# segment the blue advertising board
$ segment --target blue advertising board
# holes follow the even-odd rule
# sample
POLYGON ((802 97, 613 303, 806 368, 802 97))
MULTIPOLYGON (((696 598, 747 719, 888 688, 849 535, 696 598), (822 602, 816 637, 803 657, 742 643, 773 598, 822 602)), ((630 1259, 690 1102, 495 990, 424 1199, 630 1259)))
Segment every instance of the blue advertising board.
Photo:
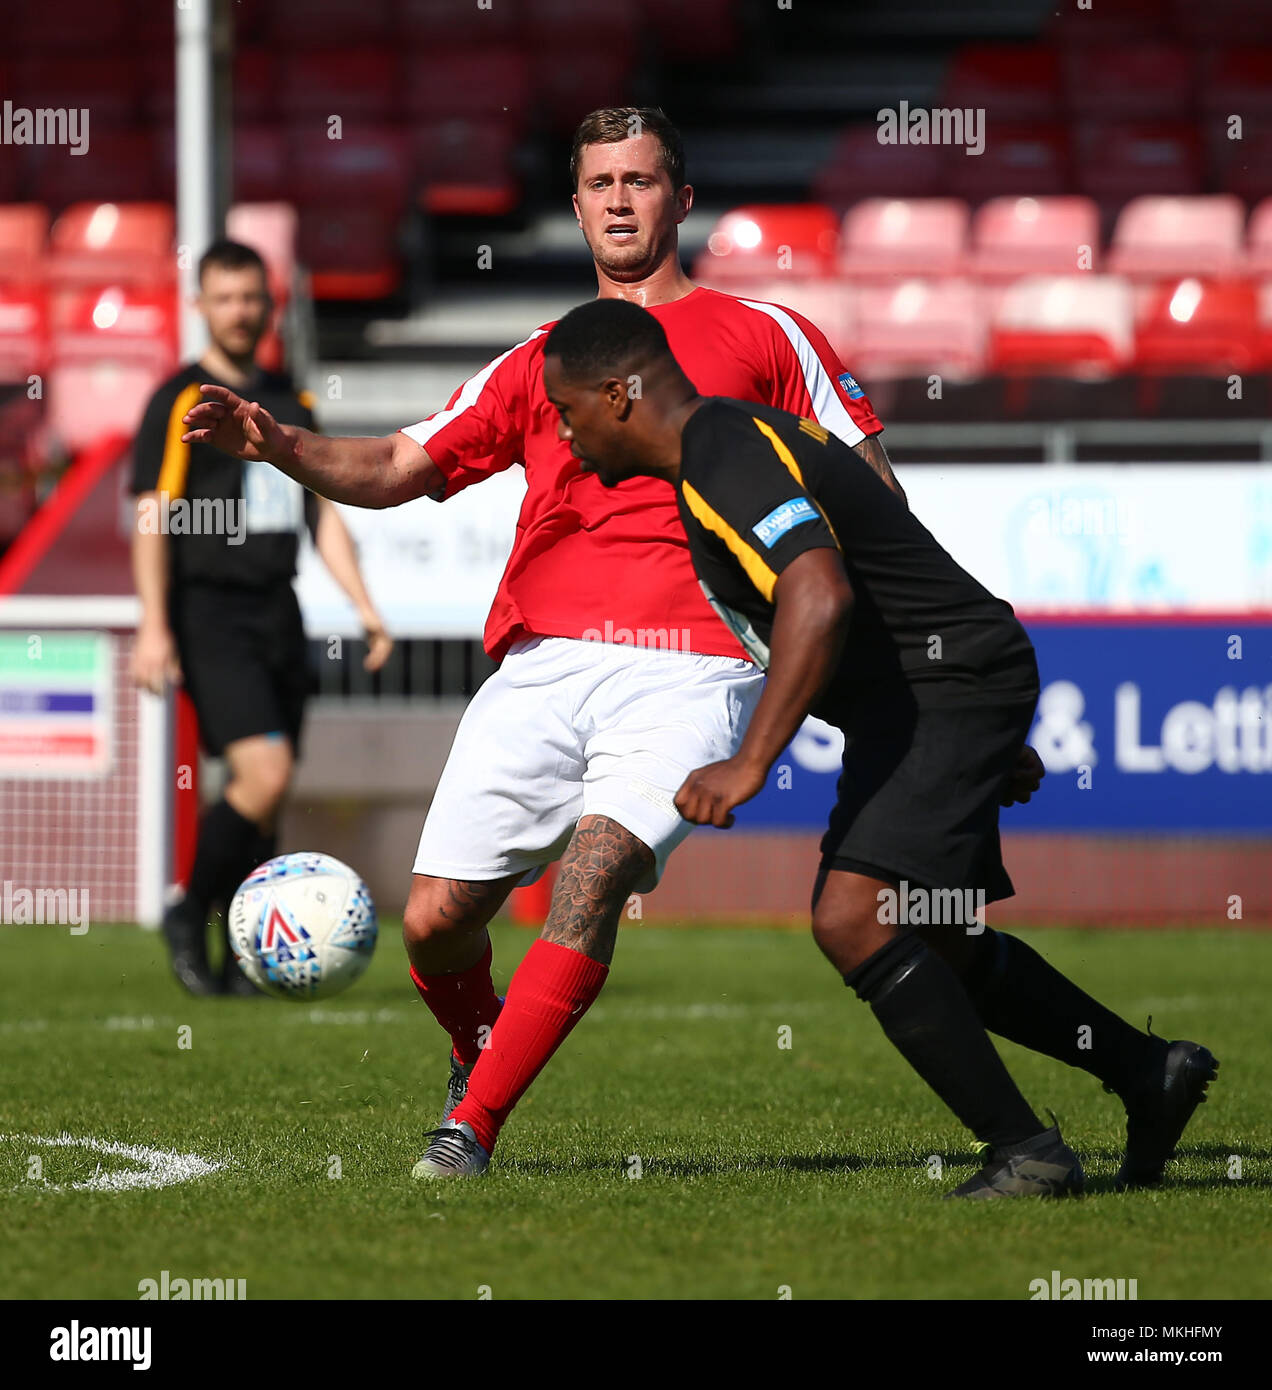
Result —
MULTIPOLYGON (((1083 618, 1072 621, 1022 616, 1038 653, 1042 690, 1030 740, 1046 764, 1048 777, 1030 803, 1003 811, 1002 826, 1011 831, 1197 832, 1263 834, 1272 833, 1272 620, 1267 617, 1083 618)), ((810 830, 823 828, 834 799, 842 739, 837 731, 810 719, 775 767, 763 792, 737 812, 737 826, 750 830, 810 830)))

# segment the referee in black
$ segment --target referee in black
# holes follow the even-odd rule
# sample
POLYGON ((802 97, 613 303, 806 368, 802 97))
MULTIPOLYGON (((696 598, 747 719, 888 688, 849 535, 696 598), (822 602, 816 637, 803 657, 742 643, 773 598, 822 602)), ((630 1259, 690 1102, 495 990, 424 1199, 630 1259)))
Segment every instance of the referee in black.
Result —
POLYGON ((204 444, 184 444, 182 416, 201 398, 200 382, 217 382, 261 401, 277 419, 315 429, 308 393, 298 393, 287 376, 258 369, 255 354, 269 321, 271 302, 264 262, 252 248, 223 239, 209 247, 199 262, 199 308, 208 325, 209 347, 198 361, 183 367, 154 392, 134 444, 132 488, 137 498, 132 569, 143 612, 132 661, 137 685, 159 694, 169 681, 183 681, 197 712, 202 745, 210 755, 224 757, 229 775, 221 798, 204 813, 186 896, 166 913, 163 926, 177 980, 193 994, 255 994, 254 988, 234 965, 227 945, 217 974, 208 963, 207 924, 214 907, 225 911, 240 881, 276 850, 275 818, 292 776, 311 679, 300 611, 292 585, 302 530, 309 529, 321 558, 355 606, 368 641, 367 670, 380 669, 393 645, 364 587, 351 538, 334 504, 307 491, 268 464, 246 463, 204 444))
POLYGON ((544 385, 581 468, 609 487, 644 474, 673 484, 702 587, 769 677, 736 756, 690 773, 675 801, 690 822, 728 827, 735 807, 759 793, 771 767, 810 712, 844 730, 844 765, 813 892, 813 935, 820 949, 874 1013, 896 1048, 989 1151, 983 1168, 949 1195, 978 1198, 1079 1193, 1084 1182, 1081 1164, 1054 1126, 1044 1127, 1012 1081, 985 1029, 1094 1073, 1127 1105, 1128 1143, 1118 1187, 1156 1183, 1218 1064, 1205 1047, 1141 1034, 1088 996, 1017 938, 984 928, 961 905, 999 900, 1014 893, 1001 859, 997 811, 1037 789, 1043 768, 1026 743, 1040 686, 1032 644, 1010 608, 963 571, 878 476, 820 424, 777 409, 698 394, 675 361, 658 320, 634 304, 611 298, 575 308, 552 329, 545 344, 544 385), (925 926, 912 930, 900 919, 899 897, 917 907, 925 926), (1092 1049, 1077 1046, 1088 1028, 1092 1049))

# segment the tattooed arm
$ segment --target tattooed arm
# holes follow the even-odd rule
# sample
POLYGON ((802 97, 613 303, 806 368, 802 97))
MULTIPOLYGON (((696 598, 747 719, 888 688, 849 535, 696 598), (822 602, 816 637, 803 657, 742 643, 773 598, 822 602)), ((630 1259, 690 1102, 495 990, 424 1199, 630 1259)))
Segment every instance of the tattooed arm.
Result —
POLYGON ((894 474, 885 449, 878 434, 864 438, 859 444, 853 446, 854 450, 908 506, 908 500, 904 491, 894 474))

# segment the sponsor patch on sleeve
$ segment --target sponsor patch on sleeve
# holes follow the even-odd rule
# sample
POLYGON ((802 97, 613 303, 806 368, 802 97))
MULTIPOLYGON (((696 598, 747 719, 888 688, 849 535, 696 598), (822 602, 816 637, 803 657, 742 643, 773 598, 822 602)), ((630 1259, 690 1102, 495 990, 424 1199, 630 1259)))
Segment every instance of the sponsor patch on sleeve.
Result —
POLYGON ((850 373, 844 372, 838 379, 840 385, 850 399, 857 399, 864 397, 864 391, 854 377, 850 373))
POLYGON ((815 519, 819 514, 806 498, 795 498, 779 506, 754 526, 753 532, 770 550, 780 538, 796 526, 815 519))

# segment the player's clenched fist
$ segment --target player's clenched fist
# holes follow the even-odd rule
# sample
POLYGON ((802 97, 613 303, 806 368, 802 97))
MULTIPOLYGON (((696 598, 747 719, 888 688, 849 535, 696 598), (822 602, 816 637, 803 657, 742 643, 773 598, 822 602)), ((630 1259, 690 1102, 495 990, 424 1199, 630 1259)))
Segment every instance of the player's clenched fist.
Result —
POLYGON ((183 417, 183 423, 193 427, 182 437, 184 443, 204 443, 241 459, 275 461, 288 452, 288 439, 284 430, 267 410, 257 403, 247 401, 228 388, 213 384, 200 384, 204 399, 183 417))
POLYGON ((728 828, 734 824, 733 808, 751 799, 763 788, 767 770, 734 758, 704 766, 689 774, 677 793, 675 803, 682 817, 694 824, 709 824, 719 828, 728 828))

